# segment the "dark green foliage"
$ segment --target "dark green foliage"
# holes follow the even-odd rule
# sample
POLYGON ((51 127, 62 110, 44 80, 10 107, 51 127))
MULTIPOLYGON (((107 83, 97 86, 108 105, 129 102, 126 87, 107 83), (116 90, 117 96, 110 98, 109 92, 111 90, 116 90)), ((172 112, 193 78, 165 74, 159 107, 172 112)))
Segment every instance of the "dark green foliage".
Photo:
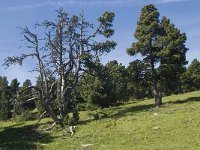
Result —
POLYGON ((159 22, 159 13, 157 9, 152 5, 150 5, 152 4, 148 5, 143 8, 142 9, 140 18, 138 22, 137 21, 137 26, 136 30, 134 34, 135 37, 138 41, 132 44, 131 48, 127 49, 127 53, 130 55, 134 55, 138 53, 140 53, 146 58, 144 58, 146 62, 150 63, 150 60, 154 58, 155 56, 155 52, 159 50, 157 49, 156 48, 156 40, 160 31, 159 22), (153 49, 154 51, 151 50, 153 49))
POLYGON ((172 93, 178 93, 181 85, 180 78, 181 75, 184 71, 184 67, 187 63, 185 54, 188 49, 185 47, 186 37, 185 33, 181 33, 179 29, 175 28, 174 24, 169 22, 171 21, 165 17, 163 17, 160 24, 161 25, 162 33, 160 37, 158 38, 157 43, 158 46, 161 46, 161 50, 157 53, 160 63, 160 65, 157 70, 157 73, 160 78, 159 80, 163 85, 163 92, 171 94, 172 93))
POLYGON ((182 87, 184 92, 187 92, 196 90, 200 90, 200 62, 196 59, 194 59, 191 63, 189 67, 186 70, 182 76, 182 87))
POLYGON ((98 42, 94 43, 94 46, 93 44, 92 49, 97 51, 101 54, 105 53, 104 52, 108 53, 113 49, 114 49, 117 44, 113 41, 107 41, 109 40, 106 41, 102 43, 103 42, 98 42))
POLYGON ((12 117, 14 117, 16 112, 15 105, 16 107, 16 100, 15 100, 17 96, 18 91, 19 93, 20 86, 19 88, 20 83, 18 82, 17 78, 16 78, 12 80, 10 85, 9 88, 9 94, 10 92, 9 96, 10 104, 10 109, 12 109, 12 117))
POLYGON ((155 99, 156 107, 160 107, 162 103, 162 96, 166 89, 177 86, 181 73, 183 73, 183 67, 187 62, 185 56, 187 49, 185 46, 186 38, 185 33, 181 33, 179 29, 175 28, 174 24, 169 22, 171 21, 164 16, 160 21, 159 16, 159 11, 151 4, 145 6, 142 9, 140 18, 137 23, 137 27, 134 35, 137 41, 132 44, 131 48, 127 49, 127 53, 130 55, 135 55, 139 53, 142 55, 142 62, 146 64, 150 68, 146 68, 151 71, 149 75, 151 81, 152 89, 155 99))
POLYGON ((108 72, 109 81, 107 81, 111 83, 111 89, 109 89, 110 93, 110 99, 112 98, 114 99, 114 103, 119 102, 123 102, 128 100, 127 84, 128 82, 128 73, 126 69, 122 64, 117 64, 119 63, 115 60, 108 62, 105 66, 108 72))
POLYGON ((99 32, 104 35, 104 36, 108 38, 109 37, 110 37, 114 34, 114 30, 112 28, 113 24, 112 23, 114 20, 115 14, 111 12, 105 12, 102 16, 98 18, 98 20, 100 23, 100 27, 99 32))
MULTIPOLYGON (((88 107, 90 107, 93 105, 102 106, 100 107, 105 107, 109 105, 109 100, 107 99, 106 90, 109 86, 109 84, 106 84, 107 76, 104 66, 97 61, 98 62, 92 63, 94 64, 90 66, 94 67, 91 69, 86 73, 84 73, 81 79, 79 88, 81 95, 87 103, 88 107)), ((108 81, 107 83, 109 83, 108 81)))
MULTIPOLYGON (((42 105, 42 103, 40 99, 36 99, 35 101, 35 105, 39 113, 40 114, 41 114, 45 111, 42 105)), ((41 88, 40 85, 41 85, 40 82, 39 78, 37 78, 36 85, 35 86, 39 88, 41 88)), ((35 95, 39 97, 39 93, 38 92, 34 90, 33 92, 34 94, 35 95)))
POLYGON ((35 112, 34 114, 31 110, 27 110, 23 112, 21 114, 15 118, 15 121, 19 122, 23 121, 27 121, 34 120, 38 119, 38 116, 35 112))
MULTIPOLYGON (((26 90, 25 90, 21 96, 22 97, 21 100, 24 104, 22 106, 23 110, 33 110, 36 106, 35 107, 35 102, 33 101, 26 101, 32 98, 33 96, 33 91, 34 93, 33 89, 28 89, 26 90)), ((32 84, 30 80, 28 79, 26 80, 25 81, 22 86, 22 90, 24 90, 24 89, 32 86, 32 84)))
POLYGON ((152 91, 150 87, 151 85, 149 81, 149 73, 148 66, 144 63, 139 60, 134 60, 136 61, 131 62, 127 68, 128 74, 128 80, 129 78, 128 87, 128 95, 133 98, 138 99, 142 99, 146 97, 152 97, 152 91))
POLYGON ((28 112, 29 110, 33 110, 35 107, 35 102, 32 100, 31 99, 33 96, 33 90, 28 88, 31 86, 32 86, 32 84, 30 80, 28 79, 23 83, 22 88, 21 86, 19 91, 18 89, 18 93, 17 97, 15 93, 15 95, 13 103, 13 117, 15 117, 17 115, 22 115, 22 119, 23 117, 23 116, 26 111, 28 112), (22 91, 24 92, 21 92, 22 91))
POLYGON ((12 98, 16 97, 17 92, 19 91, 19 87, 20 83, 18 82, 17 78, 16 78, 12 80, 10 85, 10 89, 11 97, 12 98))
POLYGON ((79 113, 77 109, 74 109, 71 116, 70 114, 66 115, 65 119, 64 117, 64 122, 63 120, 64 125, 68 125, 73 126, 76 124, 77 124, 77 123, 79 119, 79 113))
POLYGON ((0 120, 6 120, 10 118, 11 116, 11 104, 9 100, 10 96, 8 84, 7 78, 5 77, 0 77, 0 120))
POLYGON ((105 66, 98 62, 95 63, 93 67, 95 67, 89 71, 90 72, 85 73, 81 79, 80 88, 80 92, 83 97, 87 102, 88 106, 99 106, 103 108, 115 105, 118 103, 126 101, 128 99, 127 86, 128 79, 127 78, 127 72, 125 67, 120 64, 117 63, 117 61, 112 61, 108 63, 105 66))

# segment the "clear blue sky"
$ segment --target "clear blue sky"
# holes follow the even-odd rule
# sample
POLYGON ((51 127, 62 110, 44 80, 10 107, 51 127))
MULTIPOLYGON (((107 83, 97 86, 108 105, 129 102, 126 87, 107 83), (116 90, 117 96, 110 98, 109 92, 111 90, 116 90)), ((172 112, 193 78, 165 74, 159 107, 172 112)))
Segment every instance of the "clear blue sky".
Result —
MULTIPOLYGON (((187 56, 189 63, 195 58, 200 59, 200 45, 199 47, 200 39, 200 0, 4 0, 0 0, 0 64, 4 64, 3 61, 7 56, 18 55, 26 50, 18 48, 23 45, 22 39, 20 32, 17 27, 29 26, 31 30, 36 22, 41 22, 46 19, 51 20, 55 20, 55 9, 62 7, 70 14, 77 14, 83 10, 88 20, 95 23, 97 18, 105 11, 115 11, 116 17, 114 22, 115 34, 113 38, 118 44, 115 50, 102 58, 102 61, 105 63, 110 60, 116 60, 126 66, 137 57, 131 57, 126 54, 126 48, 130 47, 131 43, 135 40, 133 36, 137 21, 140 15, 141 8, 147 4, 153 3, 160 12, 161 16, 165 16, 171 19, 175 26, 181 30, 181 32, 185 32, 188 38, 186 45, 189 49, 187 56)), ((17 78, 21 82, 28 78, 35 82, 36 73, 30 73, 27 71, 31 70, 33 62, 30 60, 22 66, 13 66, 6 70, 0 65, 0 76, 7 76, 9 81, 14 78, 17 78)))

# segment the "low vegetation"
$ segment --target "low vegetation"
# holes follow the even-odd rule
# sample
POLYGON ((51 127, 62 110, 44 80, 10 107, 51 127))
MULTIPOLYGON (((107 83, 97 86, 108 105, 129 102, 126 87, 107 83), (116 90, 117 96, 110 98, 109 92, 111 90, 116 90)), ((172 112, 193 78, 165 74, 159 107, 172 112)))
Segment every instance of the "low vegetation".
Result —
POLYGON ((200 91, 165 97, 164 96, 163 101, 165 105, 159 109, 155 109, 153 102, 153 99, 149 99, 138 101, 130 101, 121 106, 90 111, 84 111, 80 112, 80 121, 76 128, 76 132, 72 137, 67 129, 61 131, 60 128, 49 131, 40 131, 39 129, 45 128, 48 124, 52 124, 49 118, 44 119, 40 124, 38 128, 33 129, 33 126, 36 121, 28 121, 19 123, 10 121, 4 122, 0 122, 0 149, 56 149, 66 149, 70 150, 79 149, 111 149, 109 150, 124 149, 128 150, 137 149, 196 149, 200 147, 199 135, 200 127, 199 111, 200 103, 200 91))

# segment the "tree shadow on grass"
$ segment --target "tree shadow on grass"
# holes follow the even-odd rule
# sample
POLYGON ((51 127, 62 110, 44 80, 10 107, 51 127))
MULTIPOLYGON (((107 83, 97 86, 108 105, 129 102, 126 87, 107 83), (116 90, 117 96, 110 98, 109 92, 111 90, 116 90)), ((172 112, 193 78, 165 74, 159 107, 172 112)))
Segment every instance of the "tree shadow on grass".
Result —
POLYGON ((123 108, 117 109, 118 110, 114 113, 111 111, 107 112, 102 109, 102 110, 93 114, 90 115, 93 117, 87 120, 81 120, 80 119, 79 124, 86 124, 96 120, 102 120, 100 119, 110 118, 117 119, 122 117, 128 115, 139 112, 146 111, 150 109, 156 108, 154 104, 148 104, 146 105, 141 105, 131 106, 123 108))
POLYGON ((181 100, 172 101, 170 102, 166 102, 169 104, 180 104, 194 102, 200 102, 200 97, 189 97, 189 98, 181 100))
POLYGON ((12 126, 3 128, 3 131, 0 131, 0 150, 25 150, 42 149, 44 143, 44 145, 49 143, 52 142, 52 138, 49 133, 46 133, 38 131, 33 129, 33 125, 27 125, 22 127, 12 126), (36 144, 39 143, 41 144, 36 144))
POLYGON ((153 104, 147 104, 145 105, 141 105, 131 106, 123 109, 114 114, 113 114, 109 117, 114 117, 118 118, 126 115, 129 114, 140 112, 147 111, 147 110, 155 108, 155 105, 153 104))

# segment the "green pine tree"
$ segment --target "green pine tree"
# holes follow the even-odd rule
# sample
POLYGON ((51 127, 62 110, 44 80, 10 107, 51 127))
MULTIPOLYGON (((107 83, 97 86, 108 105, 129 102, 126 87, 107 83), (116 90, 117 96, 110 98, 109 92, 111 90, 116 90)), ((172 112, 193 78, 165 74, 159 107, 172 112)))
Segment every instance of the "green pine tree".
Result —
POLYGON ((149 72, 148 67, 145 63, 140 61, 141 60, 136 60, 131 62, 130 62, 128 67, 127 68, 129 78, 128 87, 128 92, 130 97, 137 99, 142 99, 146 97, 152 97, 151 91, 150 84, 148 80, 149 76, 149 72))
POLYGON ((200 88, 200 62, 196 59, 194 59, 186 70, 186 71, 182 76, 183 91, 186 92, 197 90, 199 90, 200 88))
POLYGON ((169 86, 175 84, 180 75, 183 71, 183 65, 187 64, 185 56, 187 49, 185 46, 186 38, 185 33, 181 33, 179 29, 175 28, 174 24, 170 23, 170 20, 164 17, 160 20, 159 18, 160 14, 153 4, 145 5, 142 9, 140 18, 137 24, 137 27, 134 35, 137 41, 132 44, 131 48, 127 49, 127 53, 130 55, 135 55, 139 53, 142 55, 142 61, 149 66, 151 83, 152 83, 152 90, 154 95, 156 107, 160 107, 162 103, 162 97, 165 90, 169 86))

